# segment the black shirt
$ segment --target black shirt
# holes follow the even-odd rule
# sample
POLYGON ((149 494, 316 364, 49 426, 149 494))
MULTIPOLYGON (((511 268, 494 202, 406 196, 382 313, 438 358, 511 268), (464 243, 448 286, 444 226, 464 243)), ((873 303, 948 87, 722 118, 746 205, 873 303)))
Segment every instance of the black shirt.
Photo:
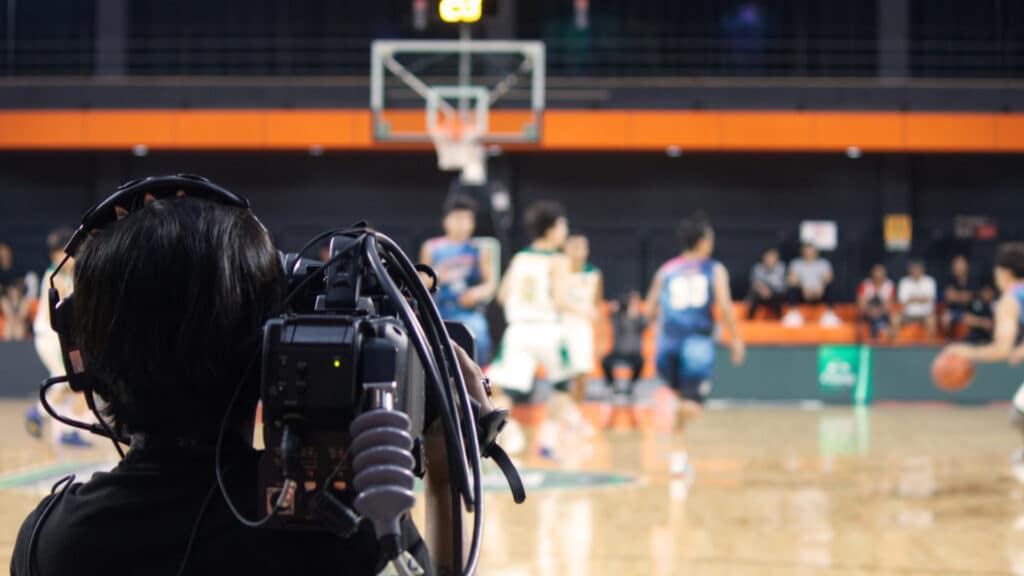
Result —
MULTIPOLYGON (((977 291, 975 283, 968 277, 966 280, 962 280, 950 274, 945 285, 947 289, 952 288, 959 291, 970 291, 973 299, 977 291)), ((947 309, 953 311, 964 312, 971 306, 966 304, 947 302, 947 309)), ((945 291, 942 296, 945 297, 945 291)))
POLYGON ((647 325, 647 321, 643 314, 630 317, 627 311, 621 310, 612 316, 612 327, 614 336, 613 353, 630 355, 642 353, 643 335, 647 325))
MULTIPOLYGON (((371 529, 363 530, 345 541, 327 532, 302 532, 245 528, 231 515, 214 483, 212 454, 178 449, 132 449, 121 463, 111 471, 95 474, 88 482, 73 484, 52 508, 36 539, 35 553, 38 576, 177 575, 198 511, 211 489, 215 490, 202 519, 184 574, 195 575, 370 575, 378 573, 377 544, 371 529)), ((231 500, 251 519, 255 518, 255 472, 259 454, 247 449, 234 458, 227 478, 231 500)), ((19 531, 11 564, 11 576, 28 576, 26 550, 39 513, 55 496, 48 496, 27 518, 19 531)), ((410 520, 403 528, 416 557, 426 562, 426 549, 410 520)))

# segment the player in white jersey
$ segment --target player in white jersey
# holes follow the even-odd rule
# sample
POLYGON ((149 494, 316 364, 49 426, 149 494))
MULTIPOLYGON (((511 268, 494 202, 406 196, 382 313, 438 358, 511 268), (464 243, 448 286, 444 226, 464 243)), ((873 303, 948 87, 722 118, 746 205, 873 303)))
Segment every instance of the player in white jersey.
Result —
POLYGON ((574 413, 575 405, 568 396, 568 383, 573 374, 564 335, 562 316, 567 313, 586 314, 585 310, 572 304, 568 293, 569 259, 562 251, 568 235, 568 223, 563 207, 557 203, 544 201, 531 205, 526 212, 526 226, 533 240, 530 246, 514 256, 501 284, 498 299, 503 306, 508 324, 497 356, 487 373, 494 384, 513 400, 523 401, 531 397, 538 367, 543 365, 548 379, 554 383, 554 391, 548 405, 547 420, 540 428, 540 444, 542 455, 553 455, 558 438, 558 423, 574 413))
POLYGON ((595 368, 595 323, 599 316, 600 306, 604 296, 604 287, 603 276, 600 270, 589 262, 589 241, 585 235, 571 235, 566 243, 565 251, 570 260, 570 268, 568 292, 570 301, 576 304, 583 313, 575 312, 566 313, 563 318, 563 325, 569 357, 569 363, 573 376, 571 392, 574 399, 578 404, 584 400, 586 380, 595 368))

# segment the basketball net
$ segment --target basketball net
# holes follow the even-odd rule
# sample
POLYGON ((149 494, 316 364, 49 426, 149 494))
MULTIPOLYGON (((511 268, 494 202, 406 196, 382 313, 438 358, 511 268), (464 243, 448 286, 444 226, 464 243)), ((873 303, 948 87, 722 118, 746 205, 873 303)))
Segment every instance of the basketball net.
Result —
POLYGON ((486 183, 486 154, 484 146, 480 140, 480 133, 473 125, 465 126, 457 119, 449 118, 428 129, 437 153, 439 169, 447 171, 461 171, 461 179, 465 184, 482 185, 486 183))

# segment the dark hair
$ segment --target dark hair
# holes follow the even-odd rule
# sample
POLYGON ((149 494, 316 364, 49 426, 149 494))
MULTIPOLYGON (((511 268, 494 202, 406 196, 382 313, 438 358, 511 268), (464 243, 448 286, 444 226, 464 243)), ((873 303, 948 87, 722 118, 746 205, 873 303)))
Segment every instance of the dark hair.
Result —
POLYGON ((51 253, 62 251, 70 240, 73 232, 68 228, 62 227, 51 231, 47 236, 46 241, 48 252, 51 253))
POLYGON ((122 431, 207 439, 214 436, 233 392, 244 376, 254 379, 247 386, 234 414, 251 417, 257 398, 258 364, 252 364, 258 353, 263 320, 280 304, 283 290, 281 263, 266 231, 249 211, 194 198, 157 200, 123 220, 101 230, 84 244, 75 267, 75 314, 74 333, 92 373, 97 376, 97 393, 109 404, 108 412, 122 431))
POLYGON ((1001 246, 997 255, 995 263, 996 267, 1008 269, 1015 278, 1024 278, 1024 243, 1018 243, 1008 243, 1001 246))
POLYGON ((443 214, 446 218, 451 212, 458 211, 469 211, 475 214, 479 211, 479 203, 473 198, 464 194, 453 194, 447 198, 443 206, 443 214))
POLYGON ((698 243, 712 232, 712 227, 709 217, 702 211, 696 211, 680 223, 678 229, 678 236, 685 250, 692 250, 698 243))
POLYGON ((545 236, 550 229, 556 224, 559 219, 565 218, 566 214, 564 206, 558 202, 545 200, 536 202, 532 204, 527 208, 524 219, 527 231, 532 239, 537 239, 545 236))

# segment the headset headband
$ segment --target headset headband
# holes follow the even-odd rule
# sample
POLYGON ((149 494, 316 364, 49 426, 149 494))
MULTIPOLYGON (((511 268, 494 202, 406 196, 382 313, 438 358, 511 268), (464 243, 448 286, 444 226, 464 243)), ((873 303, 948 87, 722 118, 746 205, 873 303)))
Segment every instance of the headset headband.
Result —
POLYGON ((174 196, 183 196, 203 198, 217 203, 249 210, 250 205, 248 200, 224 188, 201 176, 190 174, 177 174, 173 175, 156 176, 133 180, 123 184, 112 194, 92 207, 83 214, 81 223, 63 250, 67 256, 74 257, 84 241, 90 234, 142 208, 151 201, 174 196))
MULTIPOLYGON (((51 326, 59 338, 69 386, 75 391, 92 391, 92 378, 86 370, 86 362, 72 336, 73 316, 73 295, 60 295, 55 283, 56 276, 66 263, 75 256, 86 239, 93 233, 108 225, 121 220, 155 200, 176 197, 196 197, 224 205, 249 210, 249 202, 244 198, 227 190, 200 176, 188 174, 178 174, 133 180, 122 185, 112 194, 85 212, 80 225, 64 248, 65 257, 51 274, 48 295, 51 326)), ((90 429, 95 432, 113 437, 110 431, 90 429)))

